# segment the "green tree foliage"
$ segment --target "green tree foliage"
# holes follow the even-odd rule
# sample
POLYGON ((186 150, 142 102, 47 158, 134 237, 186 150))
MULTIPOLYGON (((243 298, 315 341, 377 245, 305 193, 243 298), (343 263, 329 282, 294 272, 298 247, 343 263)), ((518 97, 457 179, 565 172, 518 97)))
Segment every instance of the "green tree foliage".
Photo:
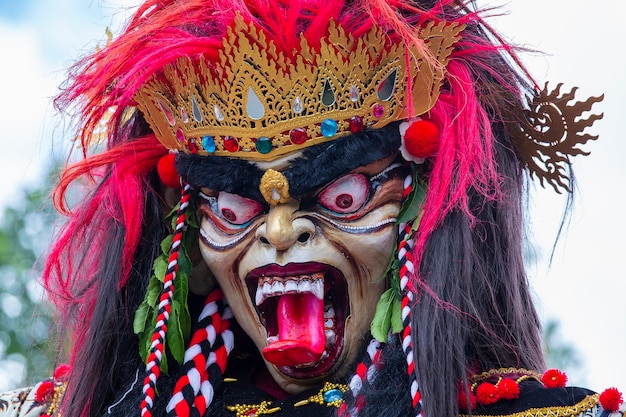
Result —
POLYGON ((10 385, 2 389, 15 388, 23 384, 36 382, 50 376, 51 368, 50 359, 52 355, 45 349, 50 327, 50 310, 43 298, 43 292, 38 282, 42 269, 39 258, 48 246, 51 238, 55 212, 50 203, 50 175, 42 186, 34 189, 25 189, 12 201, 5 203, 5 207, 0 217, 0 381, 10 385))

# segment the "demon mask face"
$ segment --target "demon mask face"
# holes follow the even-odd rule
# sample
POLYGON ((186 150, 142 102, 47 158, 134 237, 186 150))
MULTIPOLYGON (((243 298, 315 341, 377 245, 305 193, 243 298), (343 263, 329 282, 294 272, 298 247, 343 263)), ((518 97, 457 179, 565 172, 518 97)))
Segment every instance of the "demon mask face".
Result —
POLYGON ((294 392, 328 377, 341 375, 361 353, 380 296, 388 284, 384 275, 395 244, 406 165, 397 159, 401 143, 400 122, 426 114, 437 101, 449 56, 463 26, 441 22, 415 32, 424 43, 407 44, 398 36, 390 36, 378 25, 371 25, 356 37, 344 25, 333 20, 310 44, 304 32, 297 35, 298 48, 285 48, 284 33, 270 33, 253 22, 236 15, 216 51, 205 51, 198 57, 182 56, 158 72, 133 96, 145 118, 164 147, 177 152, 177 170, 183 181, 199 191, 200 246, 205 260, 225 294, 239 324, 258 347, 275 379, 288 391, 294 392))
MULTIPOLYGON (((210 181, 199 188, 198 209, 200 217, 200 245, 203 256, 216 278, 234 312, 235 318, 262 354, 275 380, 287 391, 296 392, 325 378, 341 375, 360 356, 380 296, 388 285, 385 273, 397 234, 395 224, 402 198, 402 186, 407 167, 392 156, 360 166, 348 166, 344 174, 327 176, 322 172, 310 171, 311 181, 305 181, 297 194, 283 195, 279 202, 253 196, 257 193, 233 193, 210 181)), ((296 170, 305 173, 312 160, 297 158, 285 158, 269 163, 239 163, 237 168, 274 174, 285 179, 296 170)), ((259 182, 262 189, 267 180, 263 179, 259 182)))

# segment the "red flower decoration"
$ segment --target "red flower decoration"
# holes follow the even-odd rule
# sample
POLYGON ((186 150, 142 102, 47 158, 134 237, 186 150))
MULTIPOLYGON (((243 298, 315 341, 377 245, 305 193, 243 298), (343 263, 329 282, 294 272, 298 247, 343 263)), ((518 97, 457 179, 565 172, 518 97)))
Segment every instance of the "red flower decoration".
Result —
POLYGON ((518 398, 520 393, 520 389, 518 383, 514 380, 510 378, 504 378, 497 384, 498 392, 499 396, 504 399, 510 400, 518 398))
POLYGON ((499 396, 498 388, 494 385, 490 383, 484 382, 479 385, 476 389, 476 396, 478 403, 484 405, 488 405, 492 404, 496 402, 500 399, 500 394, 499 396))
POLYGON ((65 364, 60 364, 56 369, 54 373, 54 380, 57 382, 67 382, 68 379, 71 372, 71 368, 69 365, 65 364))
POLYGON ((43 403, 47 402, 51 400, 54 394, 54 390, 55 388, 54 383, 50 380, 46 380, 41 383, 38 387, 35 393, 35 401, 39 403, 43 403))
POLYGON ((171 188, 180 189, 181 185, 180 182, 180 178, 176 170, 175 163, 176 154, 172 153, 168 153, 168 154, 161 157, 156 168, 162 183, 167 186, 171 188))
POLYGON ((562 388, 566 386, 567 381, 567 377, 564 373, 557 369, 550 369, 545 372, 542 377, 542 381, 545 387, 550 388, 562 388))
POLYGON ((440 138, 440 132, 438 126, 430 120, 418 119, 401 123, 399 129, 402 140, 402 144, 400 150, 405 160, 420 163, 426 158, 433 156, 438 150, 440 138))
POLYGON ((606 411, 611 412, 616 412, 624 401, 623 402, 623 397, 621 392, 615 388, 608 388, 599 395, 599 401, 601 405, 606 411))

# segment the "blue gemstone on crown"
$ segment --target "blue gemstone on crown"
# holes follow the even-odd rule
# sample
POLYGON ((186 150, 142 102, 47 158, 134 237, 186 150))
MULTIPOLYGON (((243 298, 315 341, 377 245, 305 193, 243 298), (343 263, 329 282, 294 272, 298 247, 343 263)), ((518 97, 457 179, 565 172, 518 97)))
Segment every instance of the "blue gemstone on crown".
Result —
POLYGON ((216 145, 213 137, 209 135, 207 135, 202 138, 202 145, 205 150, 209 153, 213 153, 216 149, 216 145))
POLYGON ((321 133, 326 137, 332 137, 337 133, 338 129, 338 122, 333 119, 326 119, 321 123, 320 128, 321 133))

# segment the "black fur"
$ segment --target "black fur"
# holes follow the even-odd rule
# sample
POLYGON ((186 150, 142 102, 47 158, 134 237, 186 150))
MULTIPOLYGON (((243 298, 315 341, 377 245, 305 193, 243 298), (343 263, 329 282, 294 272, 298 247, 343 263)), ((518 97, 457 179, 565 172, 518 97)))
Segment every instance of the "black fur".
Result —
MULTIPOLYGON (((290 195, 297 198, 360 166, 366 165, 392 155, 400 147, 400 136, 397 122, 379 130, 368 130, 323 144, 304 149, 302 156, 295 160, 283 173, 288 180, 290 195)), ((180 154, 176 161, 176 167, 182 178, 194 188, 205 187, 215 191, 224 191, 263 201, 259 189, 259 184, 264 172, 253 163, 238 159, 221 157, 180 154)))

